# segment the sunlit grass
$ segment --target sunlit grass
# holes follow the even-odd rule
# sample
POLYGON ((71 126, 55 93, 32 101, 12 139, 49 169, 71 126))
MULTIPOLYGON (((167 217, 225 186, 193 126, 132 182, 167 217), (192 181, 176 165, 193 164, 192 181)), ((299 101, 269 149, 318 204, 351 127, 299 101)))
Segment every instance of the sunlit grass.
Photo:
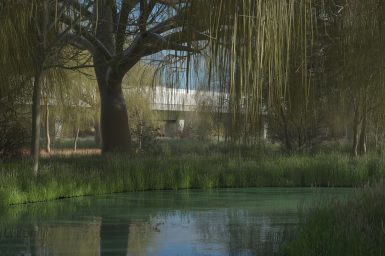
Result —
POLYGON ((288 156, 277 154, 274 149, 266 150, 264 154, 260 149, 251 147, 232 147, 217 145, 191 145, 185 149, 172 144, 167 144, 167 149, 155 156, 140 155, 131 157, 125 155, 89 156, 58 156, 42 159, 40 174, 35 179, 31 174, 31 164, 26 160, 16 163, 4 163, 0 165, 0 204, 14 204, 50 200, 67 197, 147 190, 171 190, 201 188, 206 189, 229 187, 307 187, 311 186, 336 187, 345 187, 360 186, 379 179, 385 176, 385 166, 382 159, 376 156, 370 156, 353 159, 347 155, 339 154, 319 154, 314 156, 300 155, 288 156))

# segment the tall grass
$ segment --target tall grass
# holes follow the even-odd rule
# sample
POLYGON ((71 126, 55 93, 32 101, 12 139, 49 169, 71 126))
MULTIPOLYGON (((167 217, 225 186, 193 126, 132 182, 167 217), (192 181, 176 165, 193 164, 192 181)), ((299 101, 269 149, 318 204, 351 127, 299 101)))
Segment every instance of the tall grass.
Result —
POLYGON ((347 187, 364 185, 385 176, 385 166, 379 157, 371 156, 353 159, 346 155, 329 154, 321 154, 314 156, 286 156, 277 154, 273 149, 264 154, 260 149, 249 147, 231 147, 219 145, 191 145, 183 149, 171 143, 165 146, 160 154, 153 156, 140 155, 133 157, 122 155, 92 156, 56 156, 48 158, 42 160, 41 171, 37 177, 32 177, 30 168, 31 164, 26 160, 16 163, 0 163, 0 205, 14 204, 50 200, 59 198, 122 192, 150 190, 171 190, 197 188, 208 189, 223 187, 293 187, 326 186, 347 187))
MULTIPOLYGON (((72 149, 74 148, 75 140, 74 138, 63 138, 61 139, 57 139, 52 143, 51 147, 57 149, 72 149)), ((77 148, 79 149, 83 149, 96 148, 97 146, 93 137, 79 137, 77 143, 77 148)))
POLYGON ((360 191, 347 202, 332 201, 315 206, 308 212, 302 216, 300 225, 294 236, 294 239, 284 247, 284 255, 307 256, 316 256, 320 255, 325 256, 380 256, 385 255, 385 184, 383 183, 373 188, 368 188, 360 191))

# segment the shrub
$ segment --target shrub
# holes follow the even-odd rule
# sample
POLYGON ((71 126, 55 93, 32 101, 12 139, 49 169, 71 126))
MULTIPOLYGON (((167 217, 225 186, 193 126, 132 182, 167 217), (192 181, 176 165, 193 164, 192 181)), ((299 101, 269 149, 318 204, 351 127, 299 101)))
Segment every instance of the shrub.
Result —
POLYGON ((28 134, 25 123, 22 119, 17 113, 14 106, 6 101, 1 99, 0 104, 0 159, 6 159, 15 157, 21 154, 21 148, 25 145, 28 140, 28 134))

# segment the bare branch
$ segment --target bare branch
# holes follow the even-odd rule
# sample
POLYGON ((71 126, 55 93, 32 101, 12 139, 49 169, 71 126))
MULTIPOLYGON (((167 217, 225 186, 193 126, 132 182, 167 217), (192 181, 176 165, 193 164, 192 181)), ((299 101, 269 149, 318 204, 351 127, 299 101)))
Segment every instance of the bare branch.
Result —
POLYGON ((128 20, 129 15, 132 10, 139 2, 139 0, 123 0, 122 2, 122 6, 120 12, 117 26, 116 39, 116 50, 117 54, 118 54, 122 53, 124 45, 125 39, 125 33, 127 28, 128 20))
POLYGON ((67 25, 72 27, 75 32, 82 36, 90 42, 94 47, 94 53, 97 52, 101 53, 104 57, 108 60, 112 58, 112 56, 108 49, 94 36, 91 34, 87 32, 87 30, 78 24, 74 24, 72 19, 69 17, 65 15, 63 15, 60 19, 61 21, 67 25))
POLYGON ((74 10, 78 10, 80 14, 90 20, 92 20, 94 16, 94 14, 93 13, 89 11, 89 6, 85 6, 85 5, 80 2, 82 1, 74 0, 58 0, 62 3, 65 4, 69 4, 74 10))

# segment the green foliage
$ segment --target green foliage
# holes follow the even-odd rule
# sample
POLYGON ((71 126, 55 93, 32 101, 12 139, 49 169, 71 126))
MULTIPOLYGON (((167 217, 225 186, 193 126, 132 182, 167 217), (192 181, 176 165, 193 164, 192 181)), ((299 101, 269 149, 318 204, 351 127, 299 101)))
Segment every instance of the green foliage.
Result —
POLYGON ((351 199, 344 203, 337 200, 330 201, 313 207, 310 211, 305 213, 301 220, 301 224, 296 233, 293 240, 284 247, 285 255, 289 255, 302 256, 300 255, 313 256, 319 255, 326 256, 342 256, 346 255, 353 256, 378 256, 385 255, 384 230, 385 208, 385 185, 382 183, 376 187, 360 190, 351 199))
POLYGON ((159 146, 157 142, 157 138, 159 135, 159 131, 156 126, 156 115, 151 108, 151 95, 152 86, 156 83, 155 76, 155 71, 153 66, 139 63, 130 70, 123 80, 124 88, 124 92, 126 104, 129 115, 129 122, 133 148, 137 152, 151 154, 155 154, 159 152, 159 146))
POLYGON ((0 158, 3 159, 12 158, 21 155, 21 149, 25 146, 28 141, 29 135, 27 127, 28 123, 23 116, 19 114, 16 110, 17 106, 13 103, 8 102, 8 101, 4 99, 0 101, 0 158))
POLYGON ((55 104, 51 109, 51 116, 59 118, 63 126, 61 135, 64 137, 74 137, 78 128, 82 131, 88 130, 99 124, 98 123, 100 113, 99 109, 100 105, 97 89, 97 85, 95 81, 95 75, 93 69, 85 69, 81 73, 74 71, 65 71, 64 75, 66 79, 63 81, 51 81, 50 86, 53 87, 48 96, 50 100, 55 104))
POLYGON ((267 155, 260 148, 244 147, 234 147, 223 145, 204 144, 192 141, 179 148, 176 143, 162 143, 162 152, 155 156, 138 155, 131 157, 124 155, 88 156, 60 156, 48 158, 42 160, 41 172, 36 178, 30 179, 29 162, 1 164, 0 179, 0 186, 6 198, 3 202, 18 203, 42 201, 75 196, 104 194, 108 193, 149 190, 203 188, 208 189, 223 187, 255 187, 268 186, 287 187, 332 186, 345 187, 358 186, 374 182, 385 175, 381 157, 371 156, 353 159, 346 155, 328 154, 322 154, 314 156, 286 156, 278 155, 273 147, 267 155))
MULTIPOLYGON (((73 149, 74 145, 74 139, 72 138, 60 138, 62 139, 57 139, 52 143, 52 147, 59 150, 64 149, 73 149)), ((96 145, 94 137, 86 137, 82 138, 79 138, 77 142, 77 148, 80 149, 86 149, 97 148, 98 146, 96 145)))

